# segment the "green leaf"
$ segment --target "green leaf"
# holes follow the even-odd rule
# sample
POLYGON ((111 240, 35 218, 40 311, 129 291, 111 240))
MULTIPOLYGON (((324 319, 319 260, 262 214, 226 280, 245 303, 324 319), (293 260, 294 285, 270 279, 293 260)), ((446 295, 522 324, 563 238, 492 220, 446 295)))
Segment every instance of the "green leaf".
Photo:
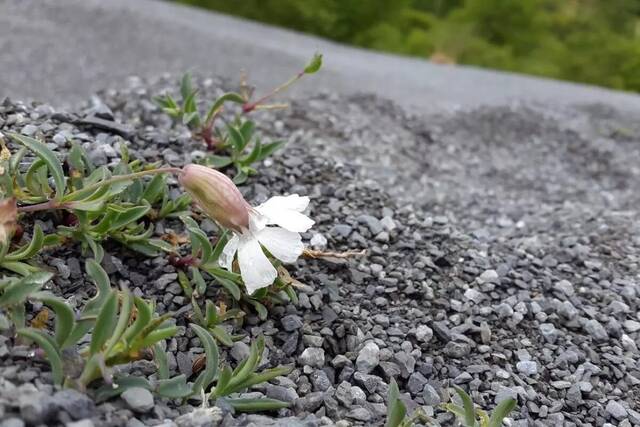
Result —
POLYGON ((217 275, 212 275, 218 283, 227 290, 236 301, 239 301, 241 297, 241 291, 239 286, 235 283, 227 278, 221 277, 217 275))
POLYGON ((117 318, 117 305, 118 307, 117 293, 114 291, 110 292, 110 293, 98 315, 92 335, 90 347, 90 354, 93 355, 101 351, 103 346, 107 341, 116 326, 117 318))
POLYGON ((181 270, 178 270, 178 281, 184 293, 187 298, 191 299, 193 295, 193 288, 190 280, 185 272, 181 270))
POLYGON ((309 63, 308 63, 304 69, 304 73, 307 74, 311 74, 315 73, 321 68, 322 64, 322 54, 318 53, 315 53, 313 57, 309 63))
POLYGON ((46 163, 47 167, 53 178, 56 186, 56 199, 60 200, 64 194, 66 188, 66 184, 63 170, 60 162, 52 150, 51 150, 44 144, 35 139, 14 133, 9 133, 8 136, 33 151, 46 163))
POLYGON ((75 326, 75 316, 74 312, 68 304, 63 300, 48 292, 40 292, 33 295, 33 297, 39 300, 44 304, 52 308, 55 313, 55 340, 58 346, 62 346, 65 341, 69 336, 75 326))
POLYGON ((248 178, 248 175, 244 168, 240 168, 237 172, 233 179, 234 184, 239 185, 240 185, 246 182, 248 178))
POLYGON ((33 236, 31 242, 27 245, 20 248, 13 252, 8 254, 4 257, 4 261, 18 261, 30 258, 37 254, 44 244, 44 234, 40 226, 37 223, 34 228, 33 236))
POLYGON ((512 412, 516 405, 516 400, 512 398, 508 398, 501 401, 496 407, 492 413, 488 423, 488 427, 501 427, 504 419, 512 412))
POLYGON ((192 256, 197 257, 201 251, 200 258, 202 263, 207 263, 210 259, 213 252, 212 246, 206 234, 201 230, 196 222, 191 218, 187 216, 183 216, 181 219, 185 225, 190 235, 192 250, 192 256))
POLYGON ((97 288, 97 294, 85 305, 84 313, 97 313, 104 304, 106 300, 110 295, 112 290, 109 277, 106 272, 96 260, 88 258, 85 264, 85 269, 97 288))
POLYGON ((215 102, 210 108, 206 116, 205 122, 209 124, 213 117, 217 112, 223 105, 227 101, 236 103, 240 104, 244 104, 245 100, 242 96, 236 93, 229 92, 224 94, 219 98, 215 102))
POLYGON ((233 341, 231 337, 226 330, 219 326, 215 325, 210 327, 209 328, 210 333, 220 342, 226 346, 229 347, 233 346, 233 341))
POLYGON ((462 389, 458 387, 454 386, 455 391, 459 396, 462 401, 464 410, 464 422, 466 426, 474 427, 476 421, 475 416, 475 406, 469 395, 462 389))
POLYGON ((182 374, 169 379, 162 379, 157 382, 156 393, 166 398, 177 399, 188 397, 193 394, 193 390, 189 384, 186 383, 186 375, 182 374))
POLYGON ((123 338, 126 342, 132 342, 141 333, 151 320, 153 315, 153 310, 152 305, 148 303, 139 297, 134 297, 134 303, 137 310, 135 321, 127 329, 124 333, 123 338))
POLYGON ((166 190, 166 186, 165 181, 167 177, 162 174, 156 174, 147 185, 144 190, 142 194, 141 198, 147 201, 151 205, 155 204, 162 198, 163 194, 166 190))
POLYGON ((241 412, 275 411, 284 408, 288 408, 291 404, 276 399, 266 398, 253 399, 247 398, 240 398, 236 399, 225 399, 225 402, 232 406, 236 411, 241 412))
POLYGON ((143 340, 136 346, 139 348, 146 348, 151 347, 160 341, 173 337, 177 333, 178 329, 175 325, 155 330, 147 334, 143 340))
POLYGON ((142 206, 123 207, 116 205, 109 205, 107 209, 107 213, 102 221, 95 226, 92 230, 96 233, 105 233, 110 231, 117 230, 143 217, 150 210, 150 206, 146 203, 142 206))
POLYGON ((154 360, 156 364, 157 368, 158 378, 162 380, 169 379, 169 369, 167 355, 166 351, 160 343, 156 343, 154 346, 154 360))
POLYGON ((219 357, 219 352, 215 341, 207 330, 195 324, 191 324, 190 326, 199 338, 205 350, 206 360, 206 364, 205 368, 196 379, 193 385, 193 391, 198 394, 200 390, 206 390, 216 377, 218 369, 219 357))
POLYGON ((192 95, 194 91, 192 85, 192 81, 191 76, 189 72, 186 72, 183 76, 181 80, 180 88, 180 92, 183 100, 185 100, 190 96, 192 95))
POLYGON ((104 256, 104 249, 101 244, 97 242, 88 236, 84 236, 86 237, 86 242, 90 248, 93 254, 96 261, 101 262, 104 256))
POLYGON ((246 141, 240 132, 236 127, 232 125, 228 125, 227 129, 228 133, 229 139, 233 148, 237 153, 241 153, 246 145, 248 141, 246 141))
POLYGON ((58 385, 62 385, 64 377, 63 370, 63 363, 59 352, 54 342, 48 335, 41 331, 33 328, 25 328, 17 331, 18 335, 25 337, 33 341, 44 350, 51 368, 54 383, 58 385))
POLYGON ((53 277, 53 274, 48 272, 36 272, 22 278, 7 286, 0 297, 0 307, 13 305, 23 303, 29 295, 37 291, 47 282, 53 277))
POLYGON ((275 142, 268 143, 261 146, 260 152, 254 162, 258 162, 263 160, 272 155, 276 151, 285 145, 287 141, 273 141, 275 142))
POLYGON ((229 393, 236 392, 252 387, 254 385, 261 384, 270 381, 275 378, 279 376, 287 375, 292 372, 293 367, 278 367, 276 368, 268 369, 263 371, 259 373, 251 373, 245 380, 233 385, 228 391, 229 393))
POLYGON ((234 371, 233 376, 229 384, 230 389, 234 390, 237 385, 242 383, 249 378, 249 377, 255 370, 260 361, 262 354, 262 350, 264 347, 264 337, 260 336, 251 346, 249 355, 245 361, 234 371))
POLYGON ((197 295, 201 296, 205 294, 206 290, 206 283, 200 272, 198 268, 194 267, 190 267, 190 271, 192 275, 192 279, 195 284, 195 290, 197 294, 197 295))
POLYGON ((401 425, 405 418, 407 410, 405 404, 400 400, 399 396, 399 392, 397 384, 393 378, 389 386, 388 397, 388 401, 387 420, 384 427, 397 427, 401 425))
POLYGON ((220 397, 226 395, 225 391, 232 377, 232 372, 231 368, 226 364, 221 371, 214 391, 213 392, 213 396, 220 397))
POLYGON ((256 311, 260 320, 266 320, 268 316, 268 312, 265 306, 261 303, 255 300, 252 299, 248 301, 254 308, 256 311))
POLYGON ((205 158, 205 162, 207 166, 211 166, 215 168, 222 168, 227 166, 233 163, 233 158, 226 156, 222 156, 211 154, 205 158))
POLYGON ((239 130, 243 137, 245 141, 250 141, 253 135, 255 128, 255 124, 253 121, 249 120, 245 120, 241 125, 239 129, 239 130))
POLYGON ((121 294, 120 314, 112 334, 106 344, 107 351, 105 351, 106 357, 111 356, 111 351, 118 342, 126 330, 129 324, 134 303, 134 298, 130 291, 129 292, 126 288, 121 294))
POLYGON ((262 146, 259 139, 257 139, 252 150, 249 155, 248 155, 241 159, 241 163, 244 165, 248 166, 255 162, 258 158, 260 154, 262 146))

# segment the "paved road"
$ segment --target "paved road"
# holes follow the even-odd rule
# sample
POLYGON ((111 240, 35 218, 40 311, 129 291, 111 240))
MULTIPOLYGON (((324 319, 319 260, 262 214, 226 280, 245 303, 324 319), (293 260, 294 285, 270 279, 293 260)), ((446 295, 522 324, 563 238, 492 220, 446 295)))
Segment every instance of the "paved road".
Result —
POLYGON ((423 110, 451 108, 524 100, 560 104, 603 102, 627 110, 640 110, 640 96, 585 86, 464 67, 436 65, 423 60, 386 55, 344 46, 309 36, 156 0, 0 0, 0 97, 9 96, 22 99, 40 99, 59 106, 85 99, 92 91, 118 84, 129 75, 153 76, 165 72, 180 73, 187 68, 225 76, 237 76, 240 69, 249 70, 252 83, 265 88, 277 83, 300 67, 316 49, 325 53, 326 67, 322 73, 298 87, 295 94, 325 89, 343 92, 374 92, 409 107, 416 106, 423 110))

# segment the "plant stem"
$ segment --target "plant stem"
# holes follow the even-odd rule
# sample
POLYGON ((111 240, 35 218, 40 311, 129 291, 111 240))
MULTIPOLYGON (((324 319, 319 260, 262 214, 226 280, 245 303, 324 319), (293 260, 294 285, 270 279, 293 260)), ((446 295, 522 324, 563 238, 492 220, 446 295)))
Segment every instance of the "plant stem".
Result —
POLYGON ((270 98, 283 91, 289 87, 305 75, 305 71, 302 71, 290 79, 286 82, 277 87, 270 92, 254 102, 249 103, 249 102, 243 105, 243 112, 247 113, 252 111, 261 104, 268 100, 270 98))
MULTIPOLYGON (((70 193, 65 196, 66 198, 70 198, 81 192, 88 192, 99 189, 103 186, 151 175, 166 173, 173 173, 178 174, 182 172, 181 168, 169 167, 163 167, 165 168, 160 168, 123 175, 118 175, 96 183, 70 193)), ((32 212, 55 209, 62 209, 66 208, 66 203, 56 199, 52 199, 45 202, 33 205, 23 206, 17 208, 18 212, 32 212)))

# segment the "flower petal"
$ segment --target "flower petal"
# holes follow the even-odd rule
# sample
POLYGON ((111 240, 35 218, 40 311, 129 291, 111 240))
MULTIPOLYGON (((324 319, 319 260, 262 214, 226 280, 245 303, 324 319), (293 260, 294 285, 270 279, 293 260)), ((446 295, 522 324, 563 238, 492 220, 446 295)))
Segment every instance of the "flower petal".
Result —
POLYGON ((274 209, 279 210, 291 210, 299 212, 302 212, 308 207, 310 199, 306 196, 300 196, 296 194, 285 196, 276 196, 272 197, 264 203, 260 205, 257 209, 263 209, 270 210, 274 209))
POLYGON ((240 242, 238 250, 238 261, 242 278, 248 293, 251 294, 257 290, 271 285, 277 276, 277 272, 264 253, 257 239, 252 236, 242 236, 240 242))
POLYGON ((236 251, 237 253, 239 242, 239 237, 234 234, 232 238, 226 243, 220 256, 218 261, 219 265, 226 269, 230 271, 232 270, 232 265, 234 258, 236 251))
POLYGON ((286 263, 294 263, 302 253, 304 248, 300 234, 295 232, 289 231, 279 227, 267 227, 260 231, 256 236, 259 241, 273 256, 286 263))
POLYGON ((294 202, 290 201, 282 201, 292 196, 283 197, 277 196, 272 198, 263 204, 254 209, 263 216, 260 223, 264 223, 266 216, 266 225, 270 224, 274 224, 293 232, 304 232, 311 228, 315 222, 305 215, 298 211, 298 208, 308 205, 308 197, 301 197, 294 195, 297 198, 294 202), (298 199, 305 199, 304 203, 298 199), (275 198, 276 202, 272 202, 275 198))

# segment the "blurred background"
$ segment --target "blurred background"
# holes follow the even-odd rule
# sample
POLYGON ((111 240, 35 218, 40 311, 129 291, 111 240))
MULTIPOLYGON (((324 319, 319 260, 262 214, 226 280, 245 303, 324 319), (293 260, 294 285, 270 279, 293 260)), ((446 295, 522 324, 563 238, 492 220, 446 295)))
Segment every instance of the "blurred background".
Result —
POLYGON ((382 51, 425 58, 437 63, 464 64, 591 84, 628 91, 640 92, 640 0, 346 0, 177 0, 180 2, 313 34, 344 43, 382 51))

